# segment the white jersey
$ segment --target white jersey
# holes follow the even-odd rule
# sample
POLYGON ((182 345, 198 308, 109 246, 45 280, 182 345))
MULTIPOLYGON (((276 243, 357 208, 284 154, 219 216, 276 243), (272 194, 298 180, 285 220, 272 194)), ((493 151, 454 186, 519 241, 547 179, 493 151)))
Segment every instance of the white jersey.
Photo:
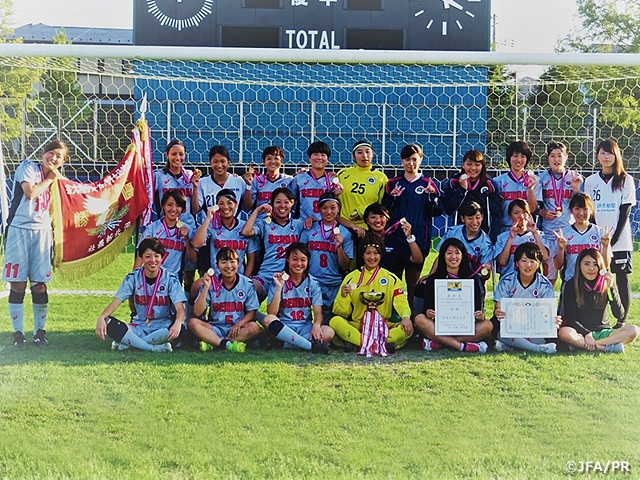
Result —
POLYGON ((227 179, 224 185, 220 185, 214 180, 212 176, 208 176, 201 178, 198 187, 198 204, 201 208, 203 205, 207 208, 214 206, 216 203, 216 195, 223 189, 229 189, 234 192, 238 207, 235 213, 237 214, 242 204, 242 199, 247 189, 247 185, 243 178, 235 174, 229 174, 227 179))
POLYGON ((21 183, 26 182, 32 185, 40 183, 44 180, 45 176, 41 164, 29 160, 25 160, 20 164, 15 173, 14 180, 14 192, 7 223, 15 227, 31 230, 51 230, 51 219, 49 211, 50 205, 50 191, 48 187, 39 195, 30 199, 25 195, 21 183))
POLYGON ((560 215, 550 220, 543 218, 541 220, 542 231, 547 235, 552 235, 552 231, 556 231, 569 225, 571 218, 571 213, 569 208, 569 204, 574 193, 572 185, 572 180, 578 172, 565 170, 564 174, 555 174, 548 170, 538 173, 538 181, 534 187, 536 201, 543 203, 543 209, 554 211, 560 211, 560 215))
MULTIPOLYGON (((584 190, 593 200, 595 207, 595 218, 597 225, 604 228, 609 227, 615 228, 617 224, 619 216, 619 207, 625 204, 629 204, 633 207, 636 203, 635 192, 635 186, 633 178, 627 173, 624 185, 621 190, 612 191, 612 179, 605 181, 602 177, 600 173, 595 173, 586 179, 584 185, 584 190)), ((627 220, 619 238, 618 242, 610 247, 612 252, 629 251, 633 251, 633 246, 630 222, 627 220)))
POLYGON ((584 249, 591 248, 601 251, 602 247, 600 241, 604 233, 604 229, 594 224, 589 224, 586 230, 582 233, 578 231, 574 225, 569 226, 562 229, 562 235, 567 240, 567 244, 564 254, 564 263, 561 273, 564 283, 570 280, 575 276, 575 267, 578 256, 584 249))
MULTIPOLYGON (((527 230, 524 234, 518 234, 513 238, 507 262, 501 266, 500 273, 502 277, 515 270, 514 253, 519 245, 525 243, 535 243, 535 238, 531 232, 527 230)), ((505 248, 509 237, 510 232, 506 231, 499 235, 497 238, 494 251, 494 258, 497 259, 505 248)), ((547 249, 550 257, 555 253, 552 245, 548 238, 543 233, 539 231, 539 233, 542 243, 547 249)))
POLYGON ((553 286, 547 278, 538 272, 536 272, 536 276, 528 287, 524 287, 520 281, 518 272, 515 271, 501 277, 494 293, 494 302, 500 302, 504 298, 554 298, 555 295, 553 286))

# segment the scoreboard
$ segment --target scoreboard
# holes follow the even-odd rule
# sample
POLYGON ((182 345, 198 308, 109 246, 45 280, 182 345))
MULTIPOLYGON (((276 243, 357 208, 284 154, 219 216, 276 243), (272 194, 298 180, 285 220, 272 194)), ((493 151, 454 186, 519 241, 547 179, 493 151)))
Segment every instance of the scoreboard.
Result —
POLYGON ((490 0, 134 0, 134 45, 278 48, 297 49, 432 50, 455 51, 490 51, 490 0))

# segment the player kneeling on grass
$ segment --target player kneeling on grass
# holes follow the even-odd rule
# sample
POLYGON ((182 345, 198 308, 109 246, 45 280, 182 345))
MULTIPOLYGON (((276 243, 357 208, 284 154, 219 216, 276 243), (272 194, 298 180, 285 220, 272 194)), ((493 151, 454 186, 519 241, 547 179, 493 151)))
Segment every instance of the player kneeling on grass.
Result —
POLYGON ((186 297, 177 275, 161 266, 165 253, 162 243, 157 238, 148 238, 140 242, 136 252, 142 260, 143 266, 127 274, 111 302, 98 317, 95 334, 104 341, 106 335, 113 339, 112 349, 122 350, 131 347, 153 352, 171 352, 172 348, 170 342, 177 339, 181 334, 185 317, 184 305, 186 297), (131 299, 134 315, 132 322, 128 325, 111 316, 124 301, 131 299))
POLYGON ((364 303, 360 293, 365 292, 379 292, 384 294, 376 307, 379 314, 387 322, 388 332, 386 349, 391 353, 396 349, 404 346, 413 333, 413 325, 410 318, 411 312, 405 292, 403 282, 395 275, 389 271, 379 266, 385 247, 382 237, 372 233, 367 233, 362 241, 361 247, 364 264, 363 268, 352 272, 347 275, 341 285, 340 292, 334 302, 333 311, 334 315, 329 324, 344 343, 346 351, 353 351, 357 345, 361 350, 362 344, 362 338, 363 318, 368 309, 369 305, 364 303))
MULTIPOLYGON (((554 298, 554 289, 550 280, 540 273, 540 268, 543 263, 542 253, 538 245, 533 243, 519 244, 514 253, 515 266, 516 270, 501 277, 494 293, 495 308, 492 320, 494 327, 493 333, 497 338, 495 345, 496 351, 508 351, 514 348, 536 352, 543 352, 549 354, 556 354, 556 344, 551 342, 547 343, 544 338, 507 338, 499 335, 499 322, 505 318, 505 313, 501 308, 501 299, 506 298, 554 298)), ((555 324, 560 326, 561 318, 557 315, 555 324)))
POLYGON ((188 330, 200 339, 200 351, 210 350, 213 346, 221 349, 240 353, 244 352, 248 341, 258 336, 261 327, 254 321, 259 304, 253 281, 238 272, 240 261, 237 250, 227 247, 222 247, 216 254, 216 265, 221 273, 217 277, 212 269, 203 275, 201 288, 193 307, 193 313, 198 316, 202 316, 209 307, 207 321, 203 321, 198 318, 191 318, 188 322, 188 330))
POLYGON ((444 345, 456 350, 469 353, 486 353, 489 346, 482 340, 490 335, 492 328, 491 322, 485 320, 484 311, 484 291, 482 281, 479 276, 474 274, 467 259, 468 255, 464 245, 458 238, 448 238, 440 244, 435 271, 424 280, 417 283, 415 296, 418 301, 414 301, 414 305, 420 304, 419 299, 423 298, 423 311, 415 316, 415 326, 423 336, 423 348, 428 351, 438 351, 444 345), (436 335, 435 286, 435 281, 440 279, 472 279, 474 283, 474 305, 475 335, 455 336, 436 335))
POLYGON ((285 255, 286 260, 284 272, 273 274, 273 284, 269 292, 268 299, 267 315, 262 322, 269 332, 287 345, 297 347, 317 353, 329 353, 329 342, 334 338, 334 331, 328 326, 322 324, 322 294, 320 286, 316 280, 308 274, 311 254, 307 245, 299 242, 294 242, 287 247, 285 255))
POLYGON ((624 325, 625 311, 611 273, 607 272, 602 254, 594 248, 587 248, 580 253, 576 262, 576 269, 574 277, 564 285, 562 300, 562 318, 563 322, 559 331, 559 338, 575 348, 611 353, 624 353, 624 345, 635 340, 640 334, 640 329, 636 325, 624 325), (612 329, 607 317, 607 303, 611 308, 612 313, 618 322, 612 329))

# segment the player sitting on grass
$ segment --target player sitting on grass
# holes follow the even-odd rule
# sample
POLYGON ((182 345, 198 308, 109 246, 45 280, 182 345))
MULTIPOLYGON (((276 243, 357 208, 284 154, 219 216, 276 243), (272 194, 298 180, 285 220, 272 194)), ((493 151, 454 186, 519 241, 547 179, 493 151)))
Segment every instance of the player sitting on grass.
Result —
POLYGON ((96 327, 96 335, 104 341, 106 335, 113 339, 112 348, 120 350, 132 347, 142 350, 158 352, 172 352, 171 342, 180 336, 185 315, 184 305, 186 297, 177 275, 161 266, 165 251, 161 242, 154 238, 147 238, 141 242, 136 250, 144 265, 127 274, 111 302, 98 317, 96 327), (128 325, 111 316, 124 301, 131 299, 135 313, 132 322, 128 325))
POLYGON ((263 320, 264 325, 270 333, 287 345, 297 347, 317 353, 329 353, 329 342, 334 338, 334 331, 328 326, 322 324, 322 295, 320 286, 314 278, 308 275, 310 254, 309 248, 303 243, 295 242, 288 246, 285 253, 286 263, 283 271, 273 274, 273 283, 268 296, 267 316, 263 320))
MULTIPOLYGON (((415 299, 423 298, 422 311, 415 311, 415 326, 424 337, 423 348, 428 351, 439 351, 443 345, 462 352, 483 354, 487 352, 488 346, 483 340, 491 334, 492 324, 484 319, 484 293, 481 279, 473 273, 467 259, 467 252, 463 243, 458 238, 449 238, 441 243, 435 271, 424 280, 419 282, 416 286, 415 299), (436 303, 435 280, 444 280, 447 279, 474 279, 474 307, 475 335, 454 336, 436 335, 436 303)), ((417 300, 416 305, 421 304, 417 300)))
POLYGON ((234 352, 245 352, 246 342, 256 337, 260 331, 259 325, 254 321, 259 305, 254 285, 250 279, 238 273, 240 259, 238 253, 233 248, 223 247, 216 254, 216 262, 220 275, 215 275, 212 269, 203 276, 201 289, 193 307, 194 316, 203 316, 208 307, 209 311, 206 322, 197 318, 191 318, 188 322, 188 330, 201 340, 200 345, 200 351, 207 351, 214 347, 234 352))
POLYGON ((24 327, 24 301, 27 279, 30 283, 34 322, 34 345, 43 346, 49 343, 44 331, 48 310, 48 296, 46 284, 51 278, 51 253, 53 246, 53 236, 49 211, 50 201, 50 187, 60 174, 58 169, 63 165, 68 154, 68 148, 63 142, 56 140, 46 144, 40 165, 32 160, 23 161, 16 171, 14 181, 14 193, 4 238, 4 249, 5 255, 2 281, 9 282, 10 288, 8 303, 8 308, 14 331, 13 337, 15 346, 26 346, 24 327))
MULTIPOLYGON (((543 352, 549 354, 556 354, 556 344, 551 342, 547 343, 544 338, 507 338, 499 335, 499 322, 505 318, 505 313, 501 308, 501 299, 506 298, 554 298, 554 290, 550 280, 540 273, 540 268, 543 262, 542 253, 538 245, 531 243, 525 243, 517 246, 514 256, 516 270, 501 277, 494 293, 495 308, 492 320, 494 334, 497 338, 495 345, 496 351, 510 351, 511 347, 534 352, 543 352)), ((561 318, 556 316, 556 325, 561 324, 561 318)))
POLYGON ((613 329, 608 320, 607 305, 611 306, 611 312, 620 325, 625 315, 624 307, 614 282, 613 275, 606 270, 604 260, 601 253, 593 248, 587 248, 580 253, 576 262, 576 270, 573 279, 567 282, 564 287, 562 299, 562 323, 559 333, 559 338, 573 347, 590 351, 613 353, 624 353, 624 345, 635 340, 640 334, 640 328, 634 325, 623 325, 613 329))

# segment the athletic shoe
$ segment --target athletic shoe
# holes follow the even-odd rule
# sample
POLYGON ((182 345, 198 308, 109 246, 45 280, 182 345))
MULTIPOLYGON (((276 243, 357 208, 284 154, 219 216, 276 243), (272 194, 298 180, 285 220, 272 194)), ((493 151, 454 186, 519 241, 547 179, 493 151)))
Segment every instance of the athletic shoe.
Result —
POLYGON ((465 342, 464 352, 469 353, 476 353, 485 354, 487 351, 488 347, 486 343, 484 342, 467 342, 466 344, 465 342))
POLYGON ((203 341, 200 341, 199 344, 199 351, 201 352, 205 352, 213 349, 214 347, 208 343, 203 341))
POLYGON ((538 346, 538 351, 541 352, 548 354, 555 354, 557 351, 556 344, 554 343, 546 343, 538 346))
POLYGON ((355 351, 360 348, 358 346, 352 343, 348 342, 345 341, 344 344, 343 351, 346 353, 351 353, 355 351))
POLYGON ((115 351, 123 351, 128 349, 131 347, 128 345, 124 344, 114 341, 113 341, 111 345, 111 349, 115 351))
POLYGON ((35 335, 34 336, 33 341, 36 346, 45 346, 49 344, 49 342, 46 336, 46 331, 42 329, 38 329, 35 335))
POLYGON ((312 341, 311 352, 317 354, 329 354, 329 344, 327 343, 318 342, 312 341))
POLYGON ((244 353, 246 349, 246 344, 243 342, 237 341, 234 341, 227 343, 226 347, 227 351, 238 353, 244 353))
POLYGON ((619 342, 621 343, 610 344, 606 345, 604 351, 606 353, 624 353, 624 347, 623 343, 619 342))
POLYGON ((625 326, 625 322, 624 320, 622 321, 618 321, 613 327, 613 329, 617 329, 621 328, 625 326))
POLYGON ((513 348, 499 340, 495 340, 495 346, 494 348, 496 352, 509 352, 513 351, 513 348))
POLYGON ((394 342, 390 342, 386 344, 386 346, 387 352, 390 354, 394 354, 396 351, 396 343, 394 342))
POLYGON ((22 347, 26 346, 27 342, 24 335, 21 331, 15 331, 13 335, 14 342, 14 346, 21 347, 22 347))
POLYGON ((439 351, 442 347, 442 345, 427 338, 423 338, 422 343, 422 348, 427 351, 439 351))
POLYGON ((164 353, 171 353, 173 350, 171 344, 169 342, 157 345, 153 345, 153 352, 164 353))

